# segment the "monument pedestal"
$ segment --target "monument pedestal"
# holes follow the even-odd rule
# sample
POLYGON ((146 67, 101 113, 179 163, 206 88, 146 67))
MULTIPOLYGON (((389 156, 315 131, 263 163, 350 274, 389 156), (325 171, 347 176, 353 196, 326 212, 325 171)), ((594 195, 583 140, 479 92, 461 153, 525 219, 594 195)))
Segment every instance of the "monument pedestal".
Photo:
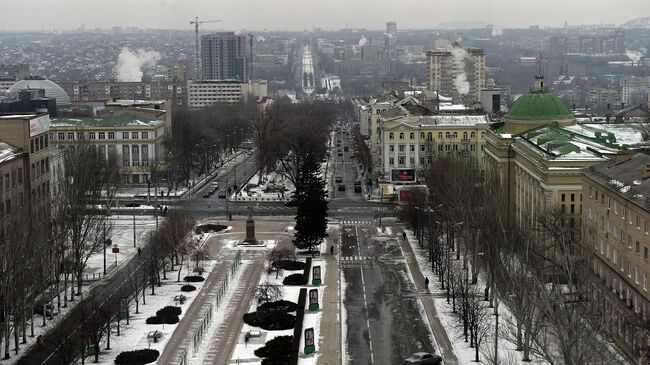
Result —
POLYGON ((255 236, 255 223, 252 217, 252 207, 249 207, 249 216, 246 222, 246 237, 244 241, 244 243, 250 244, 254 244, 258 243, 258 242, 255 236))

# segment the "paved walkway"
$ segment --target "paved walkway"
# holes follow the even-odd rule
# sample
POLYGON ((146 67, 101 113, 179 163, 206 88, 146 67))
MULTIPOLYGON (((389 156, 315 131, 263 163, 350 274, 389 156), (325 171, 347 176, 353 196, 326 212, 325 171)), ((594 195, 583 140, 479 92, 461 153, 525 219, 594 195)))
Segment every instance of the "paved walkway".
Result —
MULTIPOLYGON (((446 330, 438 317, 436 306, 432 298, 428 296, 421 296, 422 301, 430 324, 432 328, 433 334, 442 354, 445 364, 450 365, 455 365, 459 364, 446 330)), ((405 258, 417 288, 419 292, 425 291, 424 281, 424 277, 420 269, 411 246, 408 242, 399 237, 399 241, 405 258)))
POLYGON ((341 331, 341 319, 340 296, 339 267, 337 257, 326 253, 323 257, 327 264, 327 268, 324 280, 325 287, 323 295, 323 305, 318 347, 317 350, 320 354, 317 361, 317 365, 337 365, 341 364, 341 343, 340 339, 341 331))
POLYGON ((191 331, 194 324, 201 321, 202 309, 205 303, 213 298, 208 294, 216 291, 230 265, 230 261, 217 264, 214 269, 208 276, 204 287, 199 293, 199 295, 186 310, 185 314, 177 327, 174 331, 171 338, 165 346, 163 352, 157 362, 160 364, 171 364, 175 362, 179 359, 190 342, 191 331))
POLYGON ((236 292, 228 303, 223 303, 230 308, 225 318, 212 338, 207 341, 212 344, 208 350, 202 364, 226 365, 230 364, 230 360, 237 344, 243 336, 241 332, 243 325, 242 317, 249 309, 254 290, 257 285, 264 266, 264 257, 259 257, 249 264, 246 264, 245 271, 242 273, 240 282, 232 285, 239 284, 236 292))

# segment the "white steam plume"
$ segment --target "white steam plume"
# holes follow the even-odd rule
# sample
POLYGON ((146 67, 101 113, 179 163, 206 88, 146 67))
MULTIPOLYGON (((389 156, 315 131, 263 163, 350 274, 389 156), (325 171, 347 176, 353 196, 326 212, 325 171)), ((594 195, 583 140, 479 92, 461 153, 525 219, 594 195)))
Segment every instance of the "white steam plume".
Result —
POLYGON ((470 85, 467 80, 467 76, 465 70, 465 59, 468 55, 466 50, 461 47, 454 47, 450 50, 452 57, 452 66, 455 72, 456 72, 456 76, 453 81, 456 91, 461 95, 467 95, 470 90, 470 85))
POLYGON ((492 30, 492 36, 494 37, 503 35, 503 30, 499 28, 494 27, 492 30))
POLYGON ((633 65, 635 64, 639 64, 641 60, 644 56, 645 54, 644 49, 639 49, 641 50, 626 50, 625 53, 627 57, 631 60, 633 65))
POLYGON ((118 81, 129 82, 140 82, 142 79, 143 73, 142 69, 146 67, 153 67, 162 58, 159 52, 142 49, 138 49, 133 51, 127 47, 123 47, 120 52, 115 70, 117 74, 118 81))

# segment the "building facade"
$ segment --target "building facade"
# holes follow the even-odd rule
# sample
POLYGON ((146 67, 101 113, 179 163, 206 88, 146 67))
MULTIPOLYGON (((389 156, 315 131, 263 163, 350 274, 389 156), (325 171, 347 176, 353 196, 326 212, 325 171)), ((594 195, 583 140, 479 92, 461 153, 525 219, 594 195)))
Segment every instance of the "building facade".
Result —
POLYGON ((468 99, 463 101, 470 103, 478 101, 480 97, 479 93, 481 89, 485 88, 486 83, 485 60, 485 55, 482 49, 474 48, 463 48, 456 44, 451 49, 438 49, 427 51, 428 65, 428 86, 429 90, 433 90, 445 95, 449 95, 455 98, 468 99))
POLYGON ((153 166, 163 162, 165 158, 164 140, 166 128, 165 118, 156 118, 146 114, 133 111, 129 113, 113 114, 97 117, 56 118, 52 120, 51 129, 49 136, 50 144, 61 150, 74 150, 76 145, 80 143, 88 143, 95 146, 104 158, 114 158, 119 166, 121 184, 144 184, 151 175, 153 170, 161 171, 159 167, 153 168, 153 166))
POLYGON ((221 80, 232 79, 241 82, 247 82, 250 74, 248 36, 244 35, 238 35, 233 32, 218 32, 201 36, 201 55, 202 69, 201 79, 208 80, 221 80))
POLYGON ((246 82, 240 82, 236 80, 202 80, 198 81, 190 80, 187 83, 188 96, 187 104, 190 109, 200 109, 218 103, 235 103, 249 99, 249 97, 260 98, 267 96, 267 84, 265 80, 246 82))
POLYGON ((586 248, 593 252, 592 264, 595 278, 594 283, 593 302, 600 306, 606 321, 606 327, 620 348, 644 365, 648 359, 647 352, 650 348, 649 333, 646 325, 650 312, 650 300, 648 276, 650 272, 649 254, 650 246, 650 176, 650 156, 647 152, 630 154, 586 170, 583 175, 582 186, 584 193, 582 221, 583 225, 582 233, 586 248))
POLYGON ((69 97, 71 101, 75 103, 86 102, 102 102, 115 99, 124 100, 169 100, 174 107, 185 108, 187 102, 186 89, 187 85, 185 81, 178 80, 174 81, 156 81, 146 82, 80 81, 61 82, 61 85, 69 97))

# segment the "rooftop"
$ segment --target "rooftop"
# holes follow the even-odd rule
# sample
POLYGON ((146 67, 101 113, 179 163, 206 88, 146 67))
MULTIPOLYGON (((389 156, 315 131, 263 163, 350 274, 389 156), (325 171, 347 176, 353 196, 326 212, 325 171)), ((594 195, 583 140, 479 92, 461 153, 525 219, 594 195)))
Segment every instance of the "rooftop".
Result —
POLYGON ((483 115, 444 115, 422 116, 414 116, 410 115, 396 120, 396 122, 405 123, 412 125, 418 125, 422 127, 445 126, 451 127, 458 126, 469 126, 486 125, 487 127, 488 121, 487 116, 483 115))
POLYGON ((609 187, 619 195, 636 203, 645 209, 650 210, 650 153, 646 150, 632 155, 625 159, 619 160, 613 160, 603 164, 589 168, 584 174, 603 185, 609 187))
POLYGON ((155 126, 164 123, 163 121, 141 115, 134 116, 134 115, 127 113, 119 114, 97 117, 77 117, 55 118, 51 120, 51 127, 72 127, 76 126, 97 127, 107 127, 130 126, 155 126))
POLYGON ((573 115, 561 99, 545 90, 529 91, 517 99, 511 107, 506 117, 507 119, 534 120, 545 120, 572 119, 573 115))
POLYGON ((21 149, 15 147, 5 142, 0 142, 0 163, 4 163, 12 159, 17 156, 18 156, 22 153, 21 149))

